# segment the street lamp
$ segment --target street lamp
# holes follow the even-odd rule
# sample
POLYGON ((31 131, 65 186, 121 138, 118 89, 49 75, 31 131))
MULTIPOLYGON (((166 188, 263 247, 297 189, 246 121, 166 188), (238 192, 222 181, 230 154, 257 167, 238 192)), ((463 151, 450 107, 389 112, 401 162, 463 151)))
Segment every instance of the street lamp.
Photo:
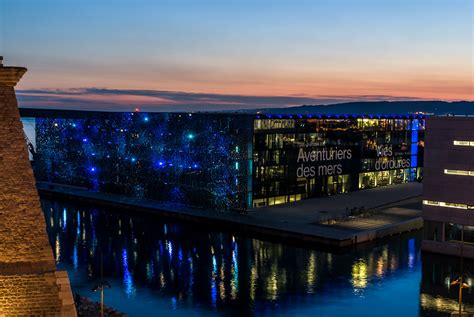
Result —
POLYGON ((103 255, 101 252, 101 277, 98 284, 91 290, 94 292, 100 290, 100 297, 101 313, 101 317, 104 317, 104 290, 105 288, 109 288, 111 287, 109 283, 103 279, 103 255))
POLYGON ((462 290, 465 288, 469 288, 468 284, 463 282, 463 276, 464 272, 463 265, 463 260, 464 252, 463 254, 464 248, 463 250, 464 240, 464 225, 462 225, 461 238, 461 262, 460 273, 460 277, 451 283, 451 286, 458 285, 459 285, 459 309, 457 312, 453 312, 451 313, 451 317, 469 317, 469 315, 467 312, 463 312, 462 305, 462 290))

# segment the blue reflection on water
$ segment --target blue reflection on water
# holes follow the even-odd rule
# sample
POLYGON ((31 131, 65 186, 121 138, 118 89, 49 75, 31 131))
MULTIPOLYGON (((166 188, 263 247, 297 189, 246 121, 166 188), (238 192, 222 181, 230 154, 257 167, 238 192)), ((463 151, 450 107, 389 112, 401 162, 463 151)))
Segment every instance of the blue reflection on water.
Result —
POLYGON ((75 270, 79 269, 78 268, 78 254, 77 245, 74 245, 73 258, 73 265, 75 270))
POLYGON ((169 255, 169 259, 171 260, 173 255, 173 246, 171 241, 168 241, 167 243, 167 247, 169 255))
POLYGON ((215 255, 213 255, 212 258, 212 269, 211 286, 211 290, 212 306, 215 307, 216 307, 217 299, 217 289, 216 285, 217 269, 217 263, 215 255))
POLYGON ((410 239, 408 242, 408 265, 410 269, 413 269, 416 259, 416 250, 415 241, 414 239, 410 239))
POLYGON ((100 254, 104 253, 104 275, 113 287, 106 290, 106 303, 132 316, 166 315, 176 308, 176 315, 227 313, 242 315, 262 314, 275 315, 350 316, 375 316, 375 312, 385 311, 384 316, 415 316, 419 314, 420 293, 420 234, 416 232, 379 242, 366 249, 362 249, 344 254, 336 254, 200 229, 192 225, 178 224, 166 225, 155 217, 140 215, 132 216, 115 210, 110 212, 98 209, 90 210, 69 205, 53 204, 46 201, 44 206, 51 242, 58 245, 53 250, 58 257, 60 268, 69 270, 73 291, 97 300, 97 294, 89 292, 100 275, 100 254), (59 224, 64 222, 64 206, 67 211, 66 231, 59 224), (76 213, 77 221, 71 221, 76 213), (176 252, 176 260, 171 259, 176 252))
POLYGON ((232 298, 236 299, 237 295, 237 291, 239 287, 239 280, 238 282, 239 271, 237 258, 238 252, 238 246, 234 242, 233 247, 234 245, 234 249, 232 252, 232 272, 233 276, 232 285, 232 298))
POLYGON ((80 216, 80 212, 78 211, 77 210, 77 215, 76 219, 77 218, 76 230, 76 234, 79 238, 80 234, 81 220, 80 216))
POLYGON ((66 230, 67 224, 67 211, 65 207, 63 210, 63 230, 66 230))
POLYGON ((128 265, 128 257, 127 250, 123 248, 122 253, 122 264, 124 272, 123 273, 123 279, 125 286, 125 291, 128 297, 131 297, 135 295, 135 288, 133 282, 132 276, 130 273, 128 265))

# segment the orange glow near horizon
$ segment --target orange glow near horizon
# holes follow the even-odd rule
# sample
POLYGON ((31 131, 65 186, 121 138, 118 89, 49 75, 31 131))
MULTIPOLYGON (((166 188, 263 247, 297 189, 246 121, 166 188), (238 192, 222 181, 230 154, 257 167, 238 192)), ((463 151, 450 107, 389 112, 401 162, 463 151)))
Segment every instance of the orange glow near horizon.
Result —
MULTIPOLYGON (((29 71, 18 86, 19 90, 46 89, 100 88, 122 90, 148 90, 217 95, 237 95, 245 97, 300 97, 330 100, 374 100, 379 96, 384 100, 416 99, 429 100, 474 100, 474 66, 472 40, 473 0, 383 0, 337 1, 331 0, 293 1, 250 0, 208 1, 185 5, 180 1, 140 1, 120 6, 88 0, 72 5, 68 2, 52 1, 44 4, 31 0, 18 1, 8 0, 9 13, 0 16, 8 30, 0 35, 0 45, 9 43, 2 52, 6 64, 25 66, 29 71)), ((71 103, 90 100, 119 103, 170 104, 170 100, 144 97, 109 94, 105 96, 82 95, 68 96, 71 103)), ((175 98, 172 102, 182 104, 188 101, 175 98)))
MULTIPOLYGON (((40 69, 31 69, 17 88, 22 89, 62 89, 96 87, 112 89, 128 89, 177 91, 192 93, 203 93, 229 95, 256 96, 294 96, 314 98, 327 97, 360 97, 362 101, 364 96, 382 96, 454 101, 459 100, 474 101, 473 80, 469 70, 457 74, 440 71, 421 73, 398 70, 385 73, 378 72, 366 73, 359 71, 347 72, 303 72, 276 70, 272 73, 240 72, 226 74, 220 71, 214 73, 210 72, 197 78, 188 74, 181 74, 183 78, 163 78, 151 71, 130 69, 119 74, 113 71, 109 73, 94 73, 93 69, 89 70, 84 68, 64 74, 62 70, 51 70, 46 74, 40 69)), ((158 105, 169 101, 156 98, 129 96, 107 96, 118 102, 152 103, 158 105)), ((93 99, 97 101, 105 97, 101 96, 82 96, 83 100, 93 99)))

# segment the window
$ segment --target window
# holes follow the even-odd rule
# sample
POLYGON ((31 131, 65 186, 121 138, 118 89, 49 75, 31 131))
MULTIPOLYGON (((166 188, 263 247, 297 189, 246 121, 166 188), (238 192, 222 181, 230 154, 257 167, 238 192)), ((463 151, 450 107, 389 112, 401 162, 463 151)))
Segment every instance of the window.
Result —
POLYGON ((280 129, 285 129, 294 128, 295 126, 295 120, 291 119, 258 119, 254 121, 254 129, 257 130, 280 129))
POLYGON ((466 204, 456 203, 444 202, 425 200, 423 200, 423 204, 425 205, 443 207, 448 208, 463 209, 465 210, 470 209, 474 209, 474 206, 469 206, 466 204))
POLYGON ((425 200, 423 200, 423 204, 426 205, 435 206, 439 206, 439 202, 435 201, 425 200))
POLYGON ((474 146, 474 141, 468 141, 454 140, 453 144, 456 146, 474 146))
POLYGON ((451 208, 464 209, 468 209, 467 205, 465 204, 454 203, 440 202, 440 206, 443 207, 451 208))
POLYGON ((474 176, 474 171, 470 171, 458 170, 445 169, 444 172, 445 174, 452 175, 472 176, 474 176))
POLYGON ((445 228, 445 239, 446 241, 455 242, 459 242, 462 240, 467 244, 474 245, 474 227, 472 226, 463 226, 459 224, 449 223, 447 223, 445 228), (464 231, 463 233, 461 232, 464 231))

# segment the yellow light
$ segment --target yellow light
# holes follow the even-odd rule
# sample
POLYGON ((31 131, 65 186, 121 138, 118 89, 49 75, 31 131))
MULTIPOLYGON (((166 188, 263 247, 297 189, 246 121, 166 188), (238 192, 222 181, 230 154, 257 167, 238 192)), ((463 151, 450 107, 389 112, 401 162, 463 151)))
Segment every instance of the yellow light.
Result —
POLYGON ((366 263, 363 259, 359 259, 353 264, 352 269, 352 281, 351 281, 354 288, 366 288, 367 286, 367 265, 366 263))

